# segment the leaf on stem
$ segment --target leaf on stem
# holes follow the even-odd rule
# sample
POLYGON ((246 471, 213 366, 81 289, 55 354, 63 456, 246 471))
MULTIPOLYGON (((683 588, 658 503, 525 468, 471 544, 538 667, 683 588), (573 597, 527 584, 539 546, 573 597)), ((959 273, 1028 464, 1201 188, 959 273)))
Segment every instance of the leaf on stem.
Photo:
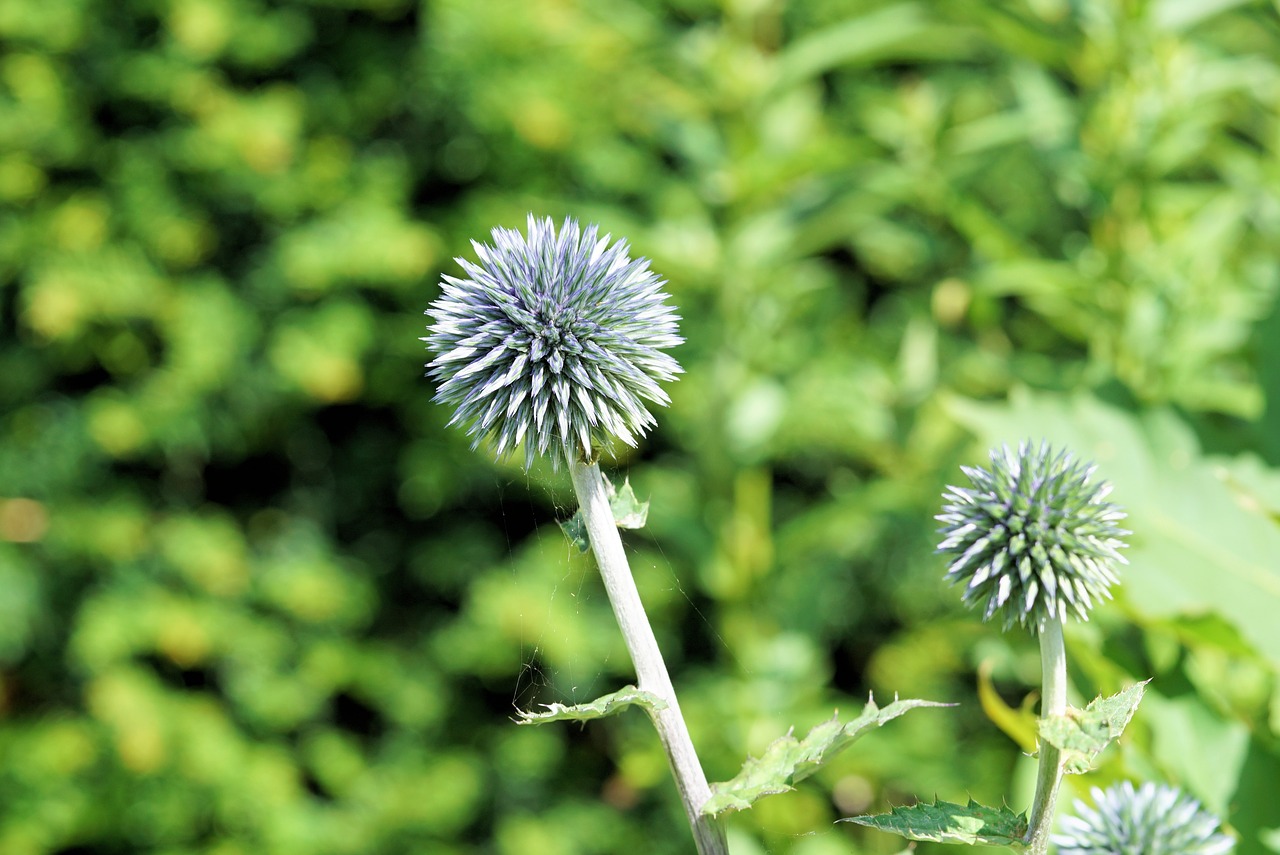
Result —
POLYGON ((620 690, 587 703, 568 706, 556 703, 544 705, 546 712, 518 711, 518 724, 539 724, 554 721, 586 721, 615 714, 633 705, 640 705, 650 712, 665 709, 667 705, 661 698, 648 692, 642 691, 633 686, 627 686, 620 690))
POLYGON ((729 781, 711 784, 712 795, 702 808, 702 814, 713 816, 726 812, 746 809, 763 796, 790 791, 796 783, 813 774, 824 764, 870 729, 878 727, 916 707, 942 707, 954 705, 921 700, 897 700, 882 709, 877 706, 872 697, 857 720, 842 724, 836 717, 813 728, 802 740, 798 740, 790 733, 776 740, 767 747, 761 757, 748 759, 739 774, 729 781))
POLYGON ((1107 698, 1098 697, 1087 705, 1085 709, 1069 708, 1064 715, 1050 716, 1039 721, 1039 731, 1041 738, 1061 750, 1064 770, 1068 774, 1081 774, 1091 770, 1099 754, 1113 741, 1119 737, 1132 717, 1144 693, 1148 681, 1143 681, 1107 698))
POLYGON ((850 822, 899 835, 912 840, 975 845, 979 844, 1022 848, 1028 825, 1025 814, 1015 814, 1009 807, 991 808, 970 800, 967 806, 937 800, 932 804, 922 803, 908 807, 897 807, 887 814, 846 818, 838 821, 850 822))
MULTIPOLYGON (((646 524, 649 503, 638 501, 627 478, 621 489, 616 489, 607 476, 602 476, 615 522, 618 527, 624 529, 641 529, 646 524)), ((567 521, 560 523, 561 528, 572 543, 583 553, 589 551, 590 543, 584 519, 580 509, 567 521)))

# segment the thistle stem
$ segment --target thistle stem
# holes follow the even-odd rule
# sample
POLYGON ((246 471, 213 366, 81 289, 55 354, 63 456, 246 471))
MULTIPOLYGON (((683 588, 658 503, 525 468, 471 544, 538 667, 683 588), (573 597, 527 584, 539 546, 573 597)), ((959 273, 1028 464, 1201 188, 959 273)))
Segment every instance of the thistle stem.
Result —
POLYGON ((669 760, 700 855, 727 855, 727 846, 723 830, 715 820, 701 813, 701 808, 710 797, 710 789, 680 710, 672 683, 636 587, 610 507, 602 475, 597 464, 572 460, 570 472, 590 541, 611 604, 636 671, 638 689, 655 694, 666 703, 666 708, 653 712, 651 716, 669 760))
MULTIPOLYGON (((1041 739, 1039 746, 1039 763, 1035 795, 1025 841, 1030 855, 1046 855, 1059 788, 1063 772, 1061 750, 1041 739)), ((1065 714, 1067 685, 1066 659, 1061 620, 1049 617, 1041 625, 1039 635, 1042 664, 1042 687, 1041 718, 1065 714)))

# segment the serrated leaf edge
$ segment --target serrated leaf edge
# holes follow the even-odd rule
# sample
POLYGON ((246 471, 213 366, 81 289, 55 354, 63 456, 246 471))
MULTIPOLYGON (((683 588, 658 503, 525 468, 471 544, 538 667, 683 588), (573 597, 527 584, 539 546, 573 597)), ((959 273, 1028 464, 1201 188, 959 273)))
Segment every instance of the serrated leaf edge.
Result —
MULTIPOLYGON (((607 476, 603 476, 611 514, 617 527, 628 530, 640 529, 646 526, 649 502, 639 502, 629 482, 629 477, 624 478, 623 487, 619 490, 607 476), (624 502, 629 503, 628 507, 623 507, 624 502)), ((572 544, 577 547, 580 553, 586 553, 590 548, 590 541, 579 509, 568 520, 558 521, 558 525, 572 544)))
POLYGON ((1037 730, 1041 738, 1053 745, 1063 752, 1065 774, 1084 774, 1095 768, 1097 760, 1106 749, 1121 736, 1133 717, 1145 693, 1146 686, 1151 682, 1150 678, 1127 687, 1112 695, 1106 696, 1098 695, 1083 708, 1070 707, 1065 715, 1040 720, 1037 730), (1045 732, 1046 724, 1054 720, 1067 720, 1075 726, 1097 712, 1099 706, 1136 690, 1136 696, 1120 724, 1106 723, 1110 735, 1093 750, 1083 750, 1056 742, 1045 732))
POLYGON ((632 706, 640 706, 651 712, 665 709, 668 705, 663 699, 651 693, 642 691, 631 684, 617 691, 583 704, 567 705, 558 703, 544 704, 545 712, 518 710, 516 723, 521 725, 546 723, 554 721, 578 721, 583 722, 614 715, 632 706))
POLYGON ((940 800, 935 796, 933 803, 921 802, 914 805, 892 807, 888 813, 842 818, 837 822, 850 822, 889 833, 893 833, 910 840, 947 843, 980 844, 1022 848, 1028 825, 1026 813, 1015 813, 1007 805, 999 808, 994 808, 979 804, 972 799, 965 806, 940 800), (945 826, 918 830, 909 827, 897 828, 891 823, 894 818, 909 818, 912 813, 926 814, 931 809, 958 814, 978 819, 977 810, 992 812, 1000 819, 1013 822, 1010 834, 982 834, 980 830, 976 832, 954 830, 945 826))
POLYGON ((902 701, 896 695, 892 703, 881 709, 870 695, 868 701, 857 718, 840 726, 838 715, 811 728, 804 738, 797 740, 792 729, 769 744, 759 757, 749 757, 735 778, 711 785, 712 795, 700 810, 704 815, 715 816, 728 812, 746 809, 761 798, 790 791, 794 785, 815 773, 834 757, 874 727, 879 727, 913 709, 923 707, 947 707, 953 704, 911 699, 902 701), (778 768, 771 770, 766 766, 771 755, 777 755, 778 768))

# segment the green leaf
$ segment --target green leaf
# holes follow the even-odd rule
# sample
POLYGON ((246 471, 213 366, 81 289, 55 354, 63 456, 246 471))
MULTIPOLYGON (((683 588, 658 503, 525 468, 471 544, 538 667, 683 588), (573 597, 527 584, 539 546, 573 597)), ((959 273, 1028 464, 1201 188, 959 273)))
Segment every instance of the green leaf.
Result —
POLYGON ((838 753, 872 728, 881 726, 911 709, 919 707, 945 707, 954 705, 920 700, 896 700, 881 710, 871 697, 858 718, 844 725, 836 717, 816 726, 800 741, 789 733, 770 744, 759 758, 748 759, 739 774, 729 781, 711 784, 712 796, 702 808, 704 814, 714 816, 725 812, 745 809, 762 797, 791 790, 796 783, 811 775, 838 753))
POLYGON ((787 87, 842 66, 862 66, 885 60, 922 56, 962 57, 971 54, 975 48, 974 40, 955 28, 944 28, 930 21, 925 6, 918 3, 900 3, 816 31, 790 43, 780 56, 777 85, 787 87))
POLYGON ((590 544, 585 523, 579 510, 567 521, 559 522, 560 527, 573 545, 577 547, 580 552, 584 553, 588 551, 590 544))
POLYGON ((992 682, 991 675, 992 668, 989 661, 981 664, 978 671, 978 693, 980 704, 990 720, 1026 752, 1033 753, 1036 747, 1036 730, 1039 719, 1031 709, 1036 695, 1028 695, 1019 709, 1015 710, 1004 702, 992 682))
POLYGON ((609 492, 610 498, 610 504, 617 526, 624 529, 638 529, 643 528, 647 521, 649 503, 639 501, 636 497, 628 479, 624 479, 623 487, 619 490, 615 491, 611 482, 606 479, 606 488, 609 492))
POLYGON ((1249 0, 1158 0, 1152 4, 1150 13, 1153 21, 1157 26, 1177 32, 1186 31, 1207 20, 1229 10, 1246 4, 1249 0))
MULTIPOLYGON (((1236 814, 1238 803, 1255 798, 1246 783, 1255 769, 1265 774, 1275 771, 1276 759, 1265 760, 1260 756, 1250 757, 1252 740, 1249 726, 1234 716, 1224 716, 1199 697, 1189 694, 1169 698, 1153 690, 1144 703, 1143 724, 1149 728, 1152 737, 1151 754, 1172 780, 1184 781, 1208 810, 1221 815, 1236 814)), ((1274 817, 1274 799, 1268 809, 1274 817)), ((1274 789, 1274 774, 1268 790, 1274 789)))
POLYGON ((910 807, 897 807, 887 814, 846 818, 838 821, 850 822, 888 832, 894 833, 911 840, 937 842, 1022 847, 1027 830, 1026 814, 1015 814, 1008 807, 990 808, 970 800, 967 806, 941 801, 930 804, 921 803, 910 807))
MULTIPOLYGON (((647 521, 649 503, 638 501, 627 478, 619 491, 608 478, 604 475, 604 481, 614 519, 617 526, 623 529, 642 529, 647 521)), ((559 523, 562 529, 573 544, 583 553, 587 552, 590 546, 587 530, 580 509, 570 520, 559 523)))
POLYGON ((556 703, 545 705, 547 712, 518 711, 519 719, 517 724, 539 724, 554 721, 586 721, 616 714, 633 705, 639 705, 651 712, 667 708, 666 702, 651 693, 642 691, 633 686, 627 686, 620 690, 587 703, 568 706, 556 703))
POLYGON ((1119 737, 1130 720, 1143 696, 1148 680, 1136 684, 1112 696, 1105 698, 1100 697, 1089 703, 1084 710, 1069 708, 1066 714, 1040 719, 1039 732, 1043 739, 1063 752, 1064 771, 1068 774, 1082 774, 1091 770, 1098 755, 1113 741, 1119 737))

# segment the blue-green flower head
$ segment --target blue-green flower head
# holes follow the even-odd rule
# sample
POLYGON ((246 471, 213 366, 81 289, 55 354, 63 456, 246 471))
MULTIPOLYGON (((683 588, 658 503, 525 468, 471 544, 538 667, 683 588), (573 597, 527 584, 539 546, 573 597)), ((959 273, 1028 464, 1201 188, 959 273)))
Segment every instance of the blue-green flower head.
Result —
POLYGON ((675 313, 662 286, 666 283, 650 270, 647 259, 631 260, 625 240, 611 243, 609 234, 599 238, 595 225, 583 229, 567 218, 558 231, 551 219, 529 215, 527 234, 499 227, 492 231, 493 245, 472 242, 478 262, 458 259, 466 278, 443 276, 442 293, 427 312, 433 321, 424 340, 437 355, 426 367, 439 384, 435 399, 457 408, 450 424, 463 423, 476 443, 489 436, 500 458, 524 442, 527 468, 536 456, 550 454, 553 459, 594 459, 609 436, 633 446, 655 422, 645 403, 665 405, 670 401, 659 383, 672 380, 683 369, 664 351, 681 343, 675 313))
POLYGON ((1128 781, 1104 790, 1092 788, 1093 808, 1078 799, 1075 803, 1075 815, 1062 818, 1060 833, 1051 838, 1060 855, 1225 855, 1233 850, 1235 843, 1232 838, 1219 832, 1219 818, 1201 808, 1199 802, 1174 787, 1147 782, 1137 789, 1128 781))
POLYGON ((1107 500, 1111 485, 1093 480, 1094 466, 1074 460, 1066 451, 1055 452, 1049 445, 1024 443, 1015 450, 1005 446, 991 452, 991 469, 961 467, 972 484, 968 488, 949 486, 944 495, 938 552, 951 556, 946 579, 964 586, 963 601, 982 610, 984 621, 1001 614, 1006 630, 1017 623, 1037 632, 1046 620, 1065 621, 1069 614, 1085 621, 1095 601, 1110 597, 1110 586, 1117 582, 1113 566, 1126 562, 1118 551, 1126 545, 1121 538, 1129 533, 1116 525, 1126 514, 1107 500))

